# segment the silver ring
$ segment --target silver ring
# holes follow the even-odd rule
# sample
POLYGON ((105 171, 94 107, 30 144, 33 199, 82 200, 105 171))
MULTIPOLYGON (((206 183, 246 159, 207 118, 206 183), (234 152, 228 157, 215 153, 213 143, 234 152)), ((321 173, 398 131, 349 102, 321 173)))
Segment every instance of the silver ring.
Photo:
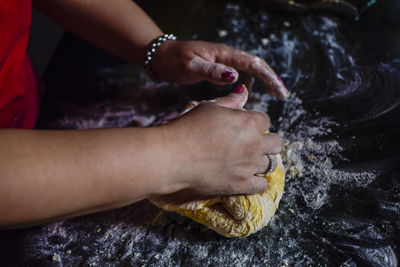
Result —
POLYGON ((266 175, 270 174, 271 173, 276 169, 277 165, 277 157, 273 155, 265 155, 268 157, 269 161, 269 165, 267 169, 264 173, 266 175))

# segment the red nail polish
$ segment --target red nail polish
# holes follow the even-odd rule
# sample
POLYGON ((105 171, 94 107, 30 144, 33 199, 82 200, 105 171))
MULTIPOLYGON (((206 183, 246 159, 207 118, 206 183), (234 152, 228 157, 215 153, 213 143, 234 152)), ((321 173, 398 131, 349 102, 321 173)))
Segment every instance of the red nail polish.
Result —
POLYGON ((280 77, 278 76, 276 76, 278 80, 282 83, 283 83, 280 77))
POLYGON ((229 82, 230 82, 234 81, 236 77, 235 73, 230 70, 224 70, 221 75, 221 77, 224 81, 229 82))
POLYGON ((237 93, 238 94, 242 93, 245 87, 243 84, 238 86, 237 86, 235 90, 234 89, 233 93, 237 93))

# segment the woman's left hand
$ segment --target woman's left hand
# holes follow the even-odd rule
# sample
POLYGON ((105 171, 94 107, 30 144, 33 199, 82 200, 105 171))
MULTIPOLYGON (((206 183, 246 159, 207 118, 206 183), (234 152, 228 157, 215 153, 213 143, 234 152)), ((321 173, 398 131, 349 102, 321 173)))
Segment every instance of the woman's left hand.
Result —
POLYGON ((237 81, 239 76, 238 71, 256 76, 264 82, 267 92, 281 99, 287 98, 289 93, 285 86, 279 77, 265 61, 259 57, 241 50, 235 49, 224 44, 199 41, 174 41, 170 40, 162 44, 157 50, 153 56, 151 66, 156 75, 162 80, 186 84, 190 84, 205 80, 219 84, 231 84, 237 81))

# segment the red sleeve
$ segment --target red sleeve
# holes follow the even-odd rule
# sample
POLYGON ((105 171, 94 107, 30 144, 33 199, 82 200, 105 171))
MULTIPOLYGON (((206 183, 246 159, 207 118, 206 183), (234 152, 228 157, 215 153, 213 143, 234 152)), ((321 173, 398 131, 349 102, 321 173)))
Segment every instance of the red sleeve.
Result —
POLYGON ((0 80, 0 128, 33 128, 37 119, 38 111, 38 103, 36 82, 32 67, 26 53, 26 48, 29 36, 32 6, 31 0, 7 0, 5 1, 0 1, 0 80))

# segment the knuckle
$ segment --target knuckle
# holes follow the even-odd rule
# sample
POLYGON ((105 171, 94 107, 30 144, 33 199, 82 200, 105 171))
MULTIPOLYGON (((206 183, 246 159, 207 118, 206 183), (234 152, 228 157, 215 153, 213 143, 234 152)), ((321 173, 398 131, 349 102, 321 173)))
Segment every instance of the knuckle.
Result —
POLYGON ((259 154, 255 152, 259 150, 260 150, 262 143, 260 138, 251 138, 253 139, 249 140, 249 144, 248 145, 251 150, 252 152, 253 150, 254 155, 259 154))
POLYGON ((178 69, 180 69, 186 71, 193 71, 195 69, 195 65, 193 63, 190 58, 184 58, 184 56, 182 56, 180 57, 184 59, 184 60, 179 61, 177 65, 178 65, 178 69))
POLYGON ((233 48, 233 53, 235 53, 235 55, 239 55, 243 57, 244 56, 248 56, 249 54, 249 53, 240 49, 233 48))
POLYGON ((254 65, 259 65, 265 63, 266 63, 264 59, 260 57, 253 54, 250 54, 251 59, 252 63, 256 64, 254 65))
POLYGON ((208 65, 205 69, 205 73, 208 75, 212 75, 217 69, 217 65, 215 64, 208 64, 208 65))
POLYGON ((257 129, 258 123, 257 119, 253 116, 247 116, 247 117, 244 123, 245 128, 248 129, 252 130, 253 129, 257 129))
POLYGON ((248 138, 244 144, 244 150, 243 150, 246 157, 250 160, 252 160, 262 152, 260 152, 261 150, 262 144, 260 139, 258 138, 248 138))
POLYGON ((227 50, 232 48, 231 47, 223 43, 219 43, 218 45, 219 49, 223 50, 227 50))
POLYGON ((254 116, 258 117, 261 122, 269 128, 270 124, 271 126, 271 121, 269 116, 266 113, 258 111, 254 111, 254 116))
POLYGON ((246 113, 246 112, 239 110, 231 110, 232 118, 232 120, 230 120, 231 125, 233 125, 237 131, 236 131, 237 133, 245 131, 248 131, 247 125, 246 125, 248 117, 248 116, 246 113))
POLYGON ((247 131, 242 135, 243 145, 247 148, 251 150, 257 149, 262 143, 263 139, 263 136, 257 128, 254 122, 247 122, 245 123, 249 125, 244 126, 246 127, 245 131, 247 131))
POLYGON ((238 57, 233 57, 232 60, 232 64, 237 66, 241 66, 241 68, 248 69, 248 65, 249 65, 248 63, 243 56, 236 56, 238 57))

